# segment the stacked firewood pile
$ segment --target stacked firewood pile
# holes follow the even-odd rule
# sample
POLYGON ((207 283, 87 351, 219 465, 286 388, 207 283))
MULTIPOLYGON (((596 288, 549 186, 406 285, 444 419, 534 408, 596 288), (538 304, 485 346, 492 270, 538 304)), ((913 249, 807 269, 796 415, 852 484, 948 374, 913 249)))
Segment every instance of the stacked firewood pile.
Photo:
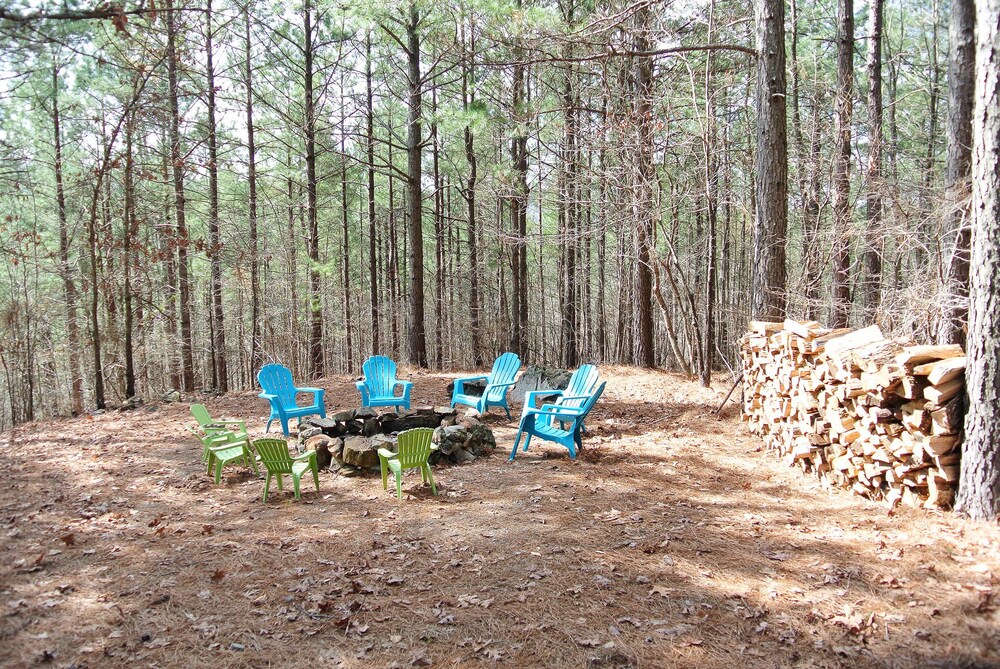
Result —
POLYGON ((815 473, 827 485, 852 489, 857 494, 884 501, 892 507, 900 503, 934 508, 951 506, 958 481, 963 418, 965 355, 960 346, 925 346, 885 338, 877 325, 861 329, 829 330, 815 322, 786 321, 782 322, 751 322, 749 331, 740 341, 743 364, 744 418, 752 432, 761 436, 767 446, 807 472, 815 473))

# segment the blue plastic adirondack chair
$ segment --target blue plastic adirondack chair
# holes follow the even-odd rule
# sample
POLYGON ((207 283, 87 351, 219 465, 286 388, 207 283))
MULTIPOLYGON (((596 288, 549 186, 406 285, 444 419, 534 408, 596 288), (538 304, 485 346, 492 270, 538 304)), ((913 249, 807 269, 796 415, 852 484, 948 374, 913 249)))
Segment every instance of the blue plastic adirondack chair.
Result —
POLYGON ((459 378, 455 382, 451 404, 452 409, 456 404, 463 404, 474 408, 481 413, 486 413, 491 406, 498 406, 504 409, 509 420, 511 417, 507 400, 507 392, 515 383, 515 377, 521 366, 521 361, 517 355, 507 351, 497 358, 489 375, 459 378), (487 383, 482 396, 469 395, 464 392, 464 383, 483 380, 487 383))
MULTIPOLYGON (((527 392, 525 396, 525 408, 535 408, 536 398, 540 396, 547 397, 558 396, 553 403, 557 406, 575 408, 581 407, 593 392, 599 379, 599 372, 595 365, 585 364, 575 370, 564 390, 537 390, 527 392)), ((581 426, 584 433, 586 432, 585 427, 581 426)))
POLYGON ((376 355, 368 358, 363 364, 364 380, 356 382, 356 386, 361 395, 362 407, 392 406, 397 408, 401 407, 408 410, 410 406, 410 394, 413 386, 412 382, 397 379, 396 374, 397 367, 395 362, 386 356, 376 355), (402 395, 397 397, 394 393, 397 386, 402 386, 402 395))
POLYGON ((522 415, 516 440, 510 455, 510 461, 515 458, 522 434, 526 436, 523 448, 526 452, 532 436, 561 444, 568 449, 571 459, 575 459, 577 451, 582 447, 581 437, 583 422, 603 392, 607 382, 603 382, 597 388, 585 401, 581 407, 558 406, 554 404, 546 404, 539 408, 531 408, 526 406, 522 415))
POLYGON ((308 387, 295 387, 289 369, 282 364, 269 364, 262 367, 257 376, 263 392, 257 396, 270 402, 270 413, 265 432, 269 431, 271 423, 277 418, 280 422, 285 437, 289 436, 288 419, 312 415, 319 415, 325 419, 324 389, 308 387), (313 393, 313 404, 306 406, 298 406, 296 401, 297 393, 313 393))

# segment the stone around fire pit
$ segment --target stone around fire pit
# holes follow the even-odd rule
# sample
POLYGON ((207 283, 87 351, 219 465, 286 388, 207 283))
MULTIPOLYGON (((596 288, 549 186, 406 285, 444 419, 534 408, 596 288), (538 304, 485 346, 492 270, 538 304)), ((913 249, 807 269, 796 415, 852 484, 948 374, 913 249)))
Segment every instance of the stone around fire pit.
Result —
POLYGON ((319 466, 337 470, 344 476, 355 476, 366 470, 379 471, 378 448, 382 447, 392 451, 396 450, 395 435, 399 432, 417 427, 435 428, 434 442, 439 445, 439 450, 432 453, 430 461, 433 465, 440 462, 462 463, 487 454, 496 447, 495 439, 489 428, 474 418, 466 416, 459 417, 454 409, 446 406, 427 406, 400 413, 388 412, 378 414, 369 408, 340 411, 327 418, 309 418, 302 421, 299 430, 299 449, 316 450, 319 466))

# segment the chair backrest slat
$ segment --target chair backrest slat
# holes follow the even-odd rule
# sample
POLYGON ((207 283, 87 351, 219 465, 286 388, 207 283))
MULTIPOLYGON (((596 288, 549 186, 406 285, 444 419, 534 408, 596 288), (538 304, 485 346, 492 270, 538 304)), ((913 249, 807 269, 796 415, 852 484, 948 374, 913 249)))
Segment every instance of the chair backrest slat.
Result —
POLYGON ((290 455, 287 443, 284 439, 264 438, 266 439, 259 439, 253 442, 254 448, 260 457, 261 461, 270 473, 291 473, 293 461, 290 455))
POLYGON ((487 389, 485 394, 488 400, 494 401, 502 399, 510 387, 492 388, 488 387, 494 384, 504 384, 512 382, 516 376, 521 366, 521 359, 515 354, 507 351, 497 358, 489 376, 487 389))
POLYGON ((605 389, 606 382, 602 382, 597 388, 591 396, 587 399, 582 408, 582 411, 577 421, 578 424, 584 420, 593 408, 605 389))
POLYGON ((192 414, 200 426, 203 427, 212 423, 211 417, 205 406, 201 404, 193 404, 190 408, 192 414))
POLYGON ((280 364, 269 364, 262 367, 258 374, 258 380, 265 393, 277 395, 283 407, 295 407, 296 392, 291 373, 288 368, 280 364))
MULTIPOLYGON (((593 390, 598 380, 599 374, 597 369, 594 365, 586 364, 577 369, 571 377, 566 388, 563 393, 563 397, 582 397, 590 394, 593 390)), ((580 407, 586 402, 586 398, 582 399, 570 400, 560 400, 556 403, 562 406, 574 407, 580 407)))
POLYGON ((370 392, 374 397, 384 397, 390 395, 396 382, 397 367, 395 362, 386 356, 378 355, 369 357, 363 365, 364 381, 370 392))
POLYGON ((430 428, 415 428, 401 432, 397 437, 398 459, 404 469, 418 466, 427 461, 431 450, 431 443, 434 430, 430 428))

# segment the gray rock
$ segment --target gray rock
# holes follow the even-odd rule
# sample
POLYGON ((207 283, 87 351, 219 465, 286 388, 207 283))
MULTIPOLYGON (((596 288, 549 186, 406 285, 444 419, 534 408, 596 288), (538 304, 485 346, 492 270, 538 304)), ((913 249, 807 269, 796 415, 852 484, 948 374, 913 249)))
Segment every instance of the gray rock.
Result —
POLYGON ((345 439, 343 449, 342 460, 346 464, 361 468, 369 468, 378 467, 379 463, 377 452, 377 447, 374 447, 371 440, 367 438, 359 436, 350 436, 345 439))
POLYGON ((530 365, 524 365, 520 376, 508 396, 508 403, 512 405, 517 404, 523 404, 526 393, 530 391, 551 389, 558 390, 565 389, 573 372, 561 368, 530 365))
POLYGON ((351 410, 347 410, 335 413, 331 416, 331 420, 342 423, 345 423, 354 419, 356 413, 353 409, 351 410))
POLYGON ((463 464, 474 460, 477 458, 473 454, 466 450, 462 449, 457 449, 451 456, 452 461, 457 464, 463 464))
POLYGON ((370 439, 372 446, 376 451, 380 448, 385 448, 394 452, 397 450, 397 439, 391 436, 379 434, 372 437, 370 439))
POLYGON ((318 427, 308 427, 300 426, 298 434, 299 440, 302 442, 306 442, 310 439, 319 435, 323 435, 323 430, 318 427))
POLYGON ((356 419, 363 420, 376 417, 377 413, 375 409, 371 407, 362 407, 354 410, 354 418, 356 419))
POLYGON ((339 469, 338 474, 346 478, 352 478, 361 476, 364 473, 359 468, 352 466, 348 465, 344 465, 339 469))
POLYGON ((303 420, 300 425, 300 428, 318 428, 324 431, 336 428, 336 421, 327 418, 309 417, 303 420))
POLYGON ((380 421, 374 418, 370 418, 364 421, 361 433, 363 436, 370 437, 380 433, 381 431, 381 426, 380 421))

